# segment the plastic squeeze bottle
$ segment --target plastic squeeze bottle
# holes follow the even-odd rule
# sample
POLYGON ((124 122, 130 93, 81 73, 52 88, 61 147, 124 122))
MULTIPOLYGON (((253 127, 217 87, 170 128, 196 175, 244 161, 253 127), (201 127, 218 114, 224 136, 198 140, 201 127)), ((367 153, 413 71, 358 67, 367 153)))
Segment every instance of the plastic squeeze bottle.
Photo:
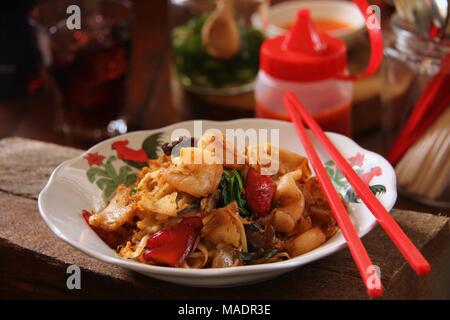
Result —
POLYGON ((283 95, 288 90, 292 91, 298 97, 324 130, 341 133, 347 136, 351 135, 351 114, 352 82, 344 77, 348 74, 347 69, 346 46, 341 40, 317 31, 310 16, 309 10, 300 9, 295 20, 287 34, 265 40, 260 51, 260 70, 257 76, 255 87, 256 117, 290 120, 289 115, 283 104, 283 95))

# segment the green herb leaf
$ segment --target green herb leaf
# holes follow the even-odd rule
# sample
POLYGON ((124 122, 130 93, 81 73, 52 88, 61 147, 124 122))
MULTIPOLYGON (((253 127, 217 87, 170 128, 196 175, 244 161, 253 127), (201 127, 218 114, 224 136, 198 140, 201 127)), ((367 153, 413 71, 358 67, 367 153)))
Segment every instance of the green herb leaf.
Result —
POLYGON ((249 211, 247 203, 243 195, 243 183, 242 178, 239 172, 235 169, 228 170, 224 170, 220 185, 221 191, 225 206, 226 205, 236 200, 239 210, 241 217, 247 217, 251 215, 251 212, 249 211))

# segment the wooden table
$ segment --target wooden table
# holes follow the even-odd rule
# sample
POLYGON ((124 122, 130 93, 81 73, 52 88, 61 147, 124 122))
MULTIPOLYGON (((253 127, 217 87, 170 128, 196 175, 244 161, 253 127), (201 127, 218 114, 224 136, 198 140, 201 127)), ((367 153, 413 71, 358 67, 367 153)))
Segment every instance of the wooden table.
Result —
MULTIPOLYGON (((367 298, 357 270, 347 249, 270 281, 238 288, 216 289, 199 289, 171 284, 145 277, 130 271, 98 261, 78 251, 57 238, 44 223, 37 211, 37 196, 52 171, 60 162, 80 154, 80 150, 19 138, 0 139, 0 206, 2 210, 0 219, 0 297, 19 298, 139 298, 162 299, 260 299, 361 299, 367 298), (66 286, 66 269, 71 263, 81 267, 81 290, 68 290, 66 286)), ((393 210, 393 216, 408 235, 430 261, 434 270, 426 278, 417 278, 382 230, 378 227, 364 238, 364 243, 375 264, 381 268, 382 279, 386 289, 384 299, 450 298, 450 218, 409 211, 393 210)))

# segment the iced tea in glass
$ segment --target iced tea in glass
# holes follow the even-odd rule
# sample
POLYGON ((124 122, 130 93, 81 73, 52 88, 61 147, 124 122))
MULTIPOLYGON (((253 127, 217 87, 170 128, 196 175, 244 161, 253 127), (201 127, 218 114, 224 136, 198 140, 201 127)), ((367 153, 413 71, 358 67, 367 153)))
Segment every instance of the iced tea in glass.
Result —
POLYGON ((69 1, 47 1, 35 7, 29 20, 35 29, 37 43, 41 57, 41 73, 45 84, 55 106, 56 125, 72 142, 94 142, 110 136, 127 132, 127 125, 122 117, 127 101, 127 82, 130 66, 132 7, 130 2, 118 0, 73 0, 69 1), (76 27, 76 18, 72 14, 80 13, 79 28, 76 27), (73 11, 66 9, 74 5, 80 8, 73 11))

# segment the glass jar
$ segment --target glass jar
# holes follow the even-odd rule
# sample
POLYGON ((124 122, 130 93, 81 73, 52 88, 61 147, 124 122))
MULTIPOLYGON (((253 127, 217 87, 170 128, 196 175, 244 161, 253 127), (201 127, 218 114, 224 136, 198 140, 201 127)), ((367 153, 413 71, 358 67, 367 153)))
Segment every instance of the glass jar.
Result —
POLYGON ((252 91, 259 65, 259 49, 264 37, 263 33, 253 25, 253 17, 259 14, 262 5, 266 5, 266 0, 171 0, 170 15, 172 48, 174 68, 177 76, 184 89, 198 94, 213 95, 232 95, 252 91), (233 15, 239 31, 240 43, 240 49, 232 58, 222 59, 213 57, 206 48, 202 36, 203 26, 221 1, 228 2, 233 11, 233 15))
MULTIPOLYGON (((391 20, 391 26, 392 30, 385 47, 385 57, 382 69, 381 96, 382 104, 382 129, 386 152, 391 147, 397 135, 402 129, 412 110, 423 93, 429 82, 438 73, 441 68, 442 59, 450 53, 450 40, 434 41, 422 37, 405 27, 397 15, 394 15, 391 20)), ((419 192, 405 181, 412 179, 404 179, 399 169, 400 160, 396 167, 399 191, 408 196, 428 205, 450 207, 450 180, 447 176, 439 194, 431 196, 426 192, 419 192)), ((436 179, 446 172, 441 172, 435 177, 431 177, 429 173, 409 172, 409 175, 425 176, 429 179, 436 179)), ((414 145, 423 144, 422 152, 417 154, 423 156, 429 151, 425 147, 425 143, 419 138, 414 145)), ((442 148, 450 148, 450 146, 444 144, 442 148)), ((446 152, 449 150, 439 150, 439 152, 446 152)), ((417 170, 428 170, 424 167, 417 170)))

